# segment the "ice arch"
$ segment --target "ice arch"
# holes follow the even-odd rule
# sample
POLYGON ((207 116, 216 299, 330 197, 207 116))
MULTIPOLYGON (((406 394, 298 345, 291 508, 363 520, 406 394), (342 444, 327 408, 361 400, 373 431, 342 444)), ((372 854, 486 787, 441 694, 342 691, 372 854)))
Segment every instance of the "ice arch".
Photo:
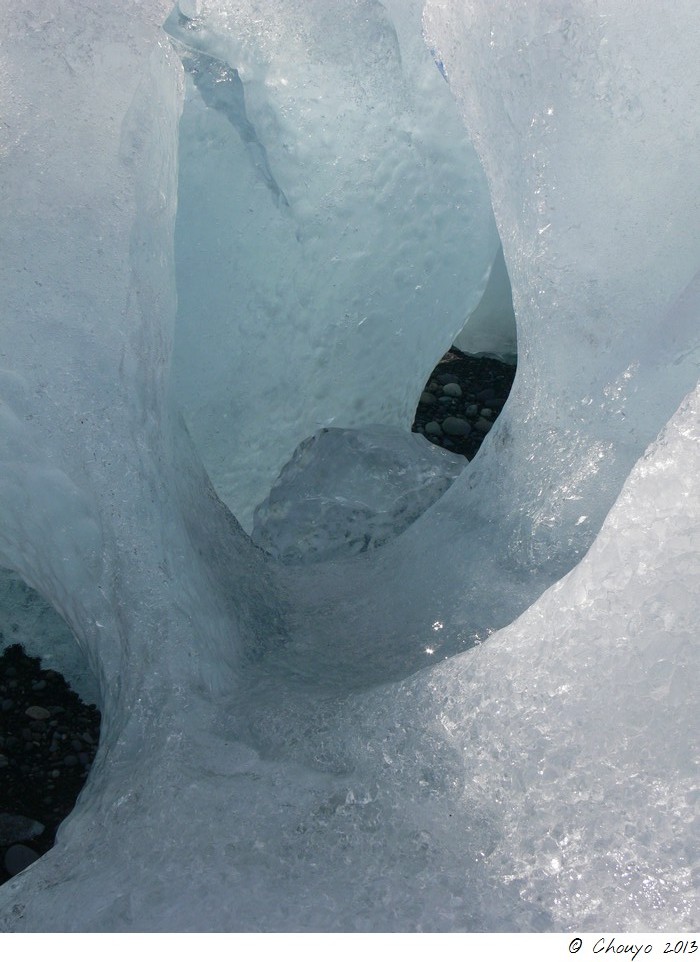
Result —
MULTIPOLYGON (((693 824, 697 650, 698 494, 697 391, 675 410, 698 380, 698 184, 688 160, 697 154, 697 14, 690 3, 668 24, 654 7, 632 17, 625 6, 429 2, 424 26, 482 158, 513 287, 519 330, 520 371, 506 410, 469 471, 413 527, 373 557, 283 574, 256 551, 215 494, 169 397, 175 286, 173 248, 181 69, 160 26, 171 11, 157 2, 94 10, 88 3, 27 1, 9 19, 2 48, 4 108, 2 390, 0 561, 37 588, 69 621, 101 682, 104 736, 95 769, 54 851, 0 891, 1 924, 8 929, 222 928, 237 929, 693 928, 698 875, 693 824), (487 644, 429 669, 428 664, 505 625, 487 644), (582 564, 538 599, 590 546, 611 511, 582 564)), ((308 38, 323 20, 323 3, 296 10, 274 3, 263 18, 237 3, 236 33, 254 50, 269 49, 268 65, 292 46, 314 61, 308 38)), ((371 4, 342 5, 346 44, 376 28, 371 4)), ((401 54, 418 46, 417 22, 386 3, 401 54)), ((234 14, 223 4, 187 4, 187 16, 234 14)))

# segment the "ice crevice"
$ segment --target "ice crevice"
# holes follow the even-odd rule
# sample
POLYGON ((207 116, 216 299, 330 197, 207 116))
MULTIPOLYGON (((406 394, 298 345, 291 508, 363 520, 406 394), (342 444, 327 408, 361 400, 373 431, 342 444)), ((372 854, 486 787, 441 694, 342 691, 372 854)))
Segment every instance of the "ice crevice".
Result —
POLYGON ((51 852, 0 889, 0 927, 9 930, 267 929, 413 930, 682 929, 697 927, 697 645, 700 538, 698 181, 691 164, 700 140, 696 109, 698 14, 689 2, 668 23, 660 11, 542 4, 414 2, 199 2, 108 5, 99 15, 85 2, 25 0, 11 13, 1 45, 4 108, 0 354, 0 563, 34 587, 66 619, 98 681, 103 719, 100 748, 86 787, 51 852), (274 562, 248 537, 253 512, 298 444, 328 425, 369 436, 374 421, 398 435, 409 430, 412 404, 433 364, 479 307, 502 244, 518 325, 518 374, 506 408, 475 459, 422 515, 392 540, 357 557, 292 567, 274 562), (207 79, 195 85, 161 25, 175 16, 207 79), (228 82, 225 110, 210 108, 216 76, 228 82))

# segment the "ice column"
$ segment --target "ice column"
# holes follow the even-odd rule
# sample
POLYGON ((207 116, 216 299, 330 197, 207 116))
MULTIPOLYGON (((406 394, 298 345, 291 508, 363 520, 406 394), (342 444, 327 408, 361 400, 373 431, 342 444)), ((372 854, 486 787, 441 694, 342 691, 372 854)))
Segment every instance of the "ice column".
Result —
POLYGON ((236 540, 235 523, 216 515, 221 509, 189 452, 184 434, 168 415, 168 381, 175 303, 172 241, 176 201, 176 147, 181 95, 180 66, 161 30, 168 4, 112 5, 98 15, 88 4, 36 2, 26 3, 5 20, 3 46, 2 292, 2 390, 0 563, 15 570, 55 606, 73 628, 103 686, 103 698, 121 703, 116 714, 107 710, 107 727, 141 699, 167 699, 188 676, 222 677, 226 660, 235 664, 238 643, 230 609, 238 589, 227 588, 227 601, 215 597, 222 577, 204 574, 198 558, 236 540), (216 648, 216 670, 208 668, 207 652, 216 648))

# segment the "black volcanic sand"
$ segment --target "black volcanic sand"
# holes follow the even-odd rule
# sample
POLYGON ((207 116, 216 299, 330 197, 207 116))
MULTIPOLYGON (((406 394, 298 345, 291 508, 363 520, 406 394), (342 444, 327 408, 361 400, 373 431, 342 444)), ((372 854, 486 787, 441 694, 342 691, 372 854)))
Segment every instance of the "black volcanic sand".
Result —
MULTIPOLYGON (((85 705, 60 674, 52 670, 42 670, 39 658, 28 657, 19 645, 13 645, 0 653, 0 885, 11 878, 4 859, 15 845, 25 846, 20 855, 41 855, 51 848, 59 825, 72 809, 86 779, 99 742, 100 714, 95 705, 85 705), (23 837, 17 820, 6 816, 22 816, 44 825, 41 834, 23 837)), ((412 430, 426 435, 428 440, 469 459, 473 457, 508 396, 516 368, 495 359, 471 356, 452 348, 435 368, 426 386, 427 396, 418 406, 412 430), (452 436, 445 432, 435 435, 425 432, 426 424, 443 424, 446 418, 455 418, 470 425, 466 436, 452 436), (443 395, 442 387, 449 384, 458 384, 462 396, 452 397, 443 395)))

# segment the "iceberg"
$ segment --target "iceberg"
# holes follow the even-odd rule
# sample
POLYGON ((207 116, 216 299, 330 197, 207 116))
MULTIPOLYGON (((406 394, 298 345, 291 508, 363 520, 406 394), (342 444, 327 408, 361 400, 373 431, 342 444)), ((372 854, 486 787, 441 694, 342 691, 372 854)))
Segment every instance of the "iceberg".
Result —
MULTIPOLYGON (((448 931, 691 930, 698 927, 697 737, 700 542, 699 435, 700 184, 692 163, 700 142, 697 108, 699 14, 686 0, 669 19, 661 9, 477 0, 322 2, 196 0, 93 6, 82 0, 21 0, 7 16, 0 47, 3 75, 0 373, 0 565, 40 594, 65 620, 97 684, 103 720, 99 751, 85 787, 52 850, 0 888, 0 929, 7 931, 448 931), (253 514, 300 443, 324 429, 366 439, 372 422, 399 438, 427 374, 469 318, 490 316, 502 244, 517 326, 518 371, 509 401, 476 457, 417 518, 371 549, 287 565, 250 540, 253 514)), ((331 452, 327 488, 317 463, 309 482, 332 508, 348 449, 331 452)), ((305 515, 291 484, 278 536, 291 538, 305 515)), ((373 511, 389 503, 396 474, 376 472, 373 511)), ((404 453, 409 476, 421 466, 404 453)))

